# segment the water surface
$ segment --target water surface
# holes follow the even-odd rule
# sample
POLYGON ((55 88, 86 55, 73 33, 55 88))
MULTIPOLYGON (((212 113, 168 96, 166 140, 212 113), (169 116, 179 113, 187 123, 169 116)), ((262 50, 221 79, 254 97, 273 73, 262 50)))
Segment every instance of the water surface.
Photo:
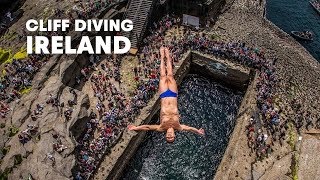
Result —
POLYGON ((202 137, 188 132, 182 132, 176 133, 176 140, 173 144, 169 144, 165 141, 165 137, 164 133, 148 132, 144 142, 140 146, 137 152, 130 162, 127 168, 125 168, 125 173, 123 179, 130 180, 166 180, 177 179, 181 180, 198 179, 212 179, 226 149, 230 134, 232 133, 235 123, 235 117, 244 93, 234 91, 198 75, 188 75, 181 84, 179 88, 179 95, 178 99, 181 118, 182 123, 199 128, 200 126, 206 130, 206 136, 202 137))
POLYGON ((280 28, 289 34, 292 31, 311 30, 314 34, 314 40, 310 42, 306 41, 297 41, 300 43, 320 62, 320 16, 313 8, 310 4, 308 0, 267 0, 267 18, 280 28))

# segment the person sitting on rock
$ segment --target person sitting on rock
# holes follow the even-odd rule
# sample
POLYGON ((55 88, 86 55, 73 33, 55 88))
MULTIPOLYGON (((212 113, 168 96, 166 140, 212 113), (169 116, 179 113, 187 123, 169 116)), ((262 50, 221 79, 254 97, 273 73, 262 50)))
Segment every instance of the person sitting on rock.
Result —
POLYGON ((129 125, 128 128, 129 130, 142 131, 146 131, 150 130, 162 132, 166 131, 166 140, 171 143, 175 140, 175 136, 174 130, 183 131, 190 131, 200 135, 204 135, 204 129, 198 129, 185 125, 180 124, 180 116, 178 110, 178 104, 177 99, 178 91, 176 82, 173 76, 173 70, 172 61, 169 53, 169 49, 161 47, 160 50, 161 59, 160 70, 160 76, 159 89, 161 102, 160 117, 160 125, 143 125, 139 126, 129 125), (166 56, 167 62, 167 67, 165 67, 164 56, 166 56))
POLYGON ((57 143, 53 143, 53 149, 59 153, 63 152, 66 148, 67 150, 67 147, 65 145, 57 143))
POLYGON ((68 105, 72 107, 73 106, 77 104, 74 100, 68 100, 68 105))
POLYGON ((47 101, 45 102, 48 104, 50 104, 54 102, 54 99, 52 94, 49 94, 49 97, 47 101))
POLYGON ((75 84, 78 85, 80 84, 81 80, 82 79, 78 76, 76 76, 75 79, 75 84))
POLYGON ((29 133, 30 132, 31 135, 34 135, 38 133, 38 126, 32 125, 27 125, 27 129, 29 133))
POLYGON ((30 130, 28 127, 27 129, 26 129, 20 133, 25 137, 31 137, 30 130))
POLYGON ((9 10, 6 14, 6 17, 9 18, 10 21, 13 21, 14 19, 13 20, 12 15, 10 11, 9 10))
POLYGON ((90 115, 91 119, 95 119, 97 116, 97 114, 93 112, 93 109, 91 109, 90 115))
POLYGON ((29 140, 29 138, 27 138, 21 133, 22 134, 18 134, 18 136, 20 143, 24 144, 23 145, 27 143, 29 140))
POLYGON ((52 166, 56 165, 55 164, 55 159, 53 155, 54 154, 48 153, 47 153, 43 161, 46 161, 48 159, 52 161, 52 166))
POLYGON ((37 112, 40 114, 44 113, 43 112, 44 106, 40 104, 37 104, 36 107, 37 112))
POLYGON ((77 174, 75 178, 75 180, 83 180, 83 179, 80 172, 77 172, 77 174))
POLYGON ((32 137, 31 136, 30 130, 28 127, 27 129, 21 132, 18 136, 19 140, 23 145, 29 141, 32 137))
POLYGON ((64 113, 65 118, 68 120, 72 119, 71 118, 71 117, 73 110, 72 108, 67 108, 65 112, 64 113))

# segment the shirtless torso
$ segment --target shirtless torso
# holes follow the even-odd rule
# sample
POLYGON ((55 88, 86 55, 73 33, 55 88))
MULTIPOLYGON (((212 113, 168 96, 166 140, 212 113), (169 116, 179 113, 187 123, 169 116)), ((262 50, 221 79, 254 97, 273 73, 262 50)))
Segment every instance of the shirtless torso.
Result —
POLYGON ((177 106, 177 98, 169 97, 161 99, 161 103, 160 118, 160 128, 166 130, 170 128, 171 127, 178 130, 179 128, 180 130, 180 123, 179 121, 180 117, 177 106))
POLYGON ((204 136, 204 132, 203 128, 199 129, 185 125, 180 124, 180 116, 178 110, 178 101, 177 103, 178 90, 176 82, 173 76, 172 61, 169 52, 168 48, 162 48, 161 46, 160 51, 161 60, 160 69, 160 74, 159 91, 161 100, 160 119, 160 125, 143 125, 139 126, 129 125, 128 128, 130 130, 137 130, 135 131, 144 130, 142 131, 152 130, 162 132, 166 132, 166 140, 169 142, 173 142, 175 138, 174 130, 182 131, 183 130, 190 131, 204 136), (167 60, 166 67, 164 60, 164 53, 167 60))

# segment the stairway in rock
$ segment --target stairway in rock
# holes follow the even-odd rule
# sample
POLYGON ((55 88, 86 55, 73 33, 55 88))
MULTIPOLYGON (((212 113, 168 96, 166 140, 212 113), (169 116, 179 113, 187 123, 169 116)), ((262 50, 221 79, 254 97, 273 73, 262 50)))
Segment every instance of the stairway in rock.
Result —
POLYGON ((153 6, 153 0, 130 0, 128 8, 124 16, 124 19, 130 19, 133 23, 133 30, 129 32, 123 32, 123 36, 125 36, 129 38, 131 42, 131 48, 138 48, 139 43, 142 39, 145 31, 148 24, 148 20, 152 10, 153 6))

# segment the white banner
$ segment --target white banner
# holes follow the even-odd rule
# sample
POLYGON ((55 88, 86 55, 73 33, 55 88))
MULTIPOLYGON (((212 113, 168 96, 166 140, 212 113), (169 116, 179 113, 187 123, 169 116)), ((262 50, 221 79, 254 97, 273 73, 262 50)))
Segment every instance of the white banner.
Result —
POLYGON ((199 27, 200 26, 199 21, 199 17, 189 15, 185 14, 183 14, 183 24, 187 25, 191 25, 197 27, 199 27))

